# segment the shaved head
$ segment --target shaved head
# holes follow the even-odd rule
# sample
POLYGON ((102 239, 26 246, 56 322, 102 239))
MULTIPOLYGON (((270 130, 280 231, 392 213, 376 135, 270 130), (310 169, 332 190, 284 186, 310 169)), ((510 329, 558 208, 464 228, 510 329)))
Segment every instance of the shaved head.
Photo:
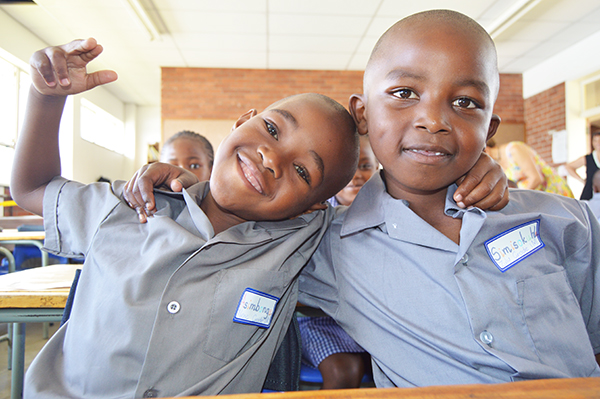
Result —
MULTIPOLYGON (((497 67, 497 54, 493 40, 481 25, 471 18, 459 12, 448 10, 430 10, 411 15, 395 23, 383 34, 375 45, 365 69, 363 90, 366 95, 368 90, 370 75, 375 65, 383 58, 389 57, 395 50, 393 43, 399 37, 410 34, 414 38, 422 34, 424 35, 434 29, 442 29, 445 35, 456 36, 458 40, 468 40, 478 45, 485 56, 485 62, 493 66, 496 77, 493 86, 495 99, 499 86, 499 79, 497 67)), ((468 62, 475 60, 464 60, 468 62)))

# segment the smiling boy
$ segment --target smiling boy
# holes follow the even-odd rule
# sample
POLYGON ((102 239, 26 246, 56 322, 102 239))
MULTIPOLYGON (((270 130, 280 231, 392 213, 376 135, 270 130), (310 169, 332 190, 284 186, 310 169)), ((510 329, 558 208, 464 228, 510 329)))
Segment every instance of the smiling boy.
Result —
POLYGON ((332 210, 322 203, 346 185, 357 166, 358 138, 353 120, 343 106, 320 94, 303 94, 280 100, 259 114, 253 110, 241 116, 217 152, 210 182, 199 183, 182 194, 160 193, 156 194, 157 212, 148 223, 141 225, 136 214, 121 197, 125 182, 85 185, 61 178, 58 145, 59 122, 67 95, 76 94, 117 79, 112 70, 87 74, 86 65, 103 51, 93 38, 41 50, 31 58, 33 86, 30 91, 25 124, 16 147, 11 193, 20 206, 44 217, 46 232, 45 248, 54 253, 86 258, 69 321, 57 331, 27 370, 24 398, 116 398, 260 392, 270 363, 286 331, 297 301, 297 274, 315 249, 326 227, 332 210))
POLYGON ((458 208, 453 199, 456 179, 471 168, 501 120, 492 113, 499 87, 495 46, 486 31, 469 17, 449 10, 434 10, 412 15, 392 26, 377 43, 364 74, 364 94, 351 96, 350 108, 361 134, 369 134, 373 152, 384 168, 367 182, 345 214, 335 219, 312 259, 300 277, 300 302, 324 309, 372 356, 375 381, 378 387, 489 383, 544 378, 600 376, 600 370, 593 355, 600 352, 600 227, 587 206, 571 199, 530 190, 512 190, 509 205, 497 212, 458 208))

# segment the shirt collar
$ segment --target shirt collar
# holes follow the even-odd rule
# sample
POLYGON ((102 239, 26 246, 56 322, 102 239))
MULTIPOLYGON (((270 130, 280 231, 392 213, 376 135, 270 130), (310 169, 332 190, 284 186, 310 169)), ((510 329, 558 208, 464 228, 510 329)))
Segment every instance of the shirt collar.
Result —
MULTIPOLYGON (((345 214, 341 231, 341 236, 347 235, 378 226, 385 225, 387 220, 405 218, 409 216, 405 212, 401 212, 394 217, 397 209, 401 204, 408 209, 409 203, 405 200, 398 200, 392 197, 387 193, 385 184, 381 175, 382 171, 378 171, 361 189, 354 201, 345 214)), ((485 212, 478 208, 474 207, 467 209, 459 208, 453 198, 457 186, 453 183, 447 190, 445 205, 445 214, 451 217, 458 218, 462 218, 467 212, 475 214, 485 219, 485 212)), ((386 228, 387 232, 391 230, 386 228)))

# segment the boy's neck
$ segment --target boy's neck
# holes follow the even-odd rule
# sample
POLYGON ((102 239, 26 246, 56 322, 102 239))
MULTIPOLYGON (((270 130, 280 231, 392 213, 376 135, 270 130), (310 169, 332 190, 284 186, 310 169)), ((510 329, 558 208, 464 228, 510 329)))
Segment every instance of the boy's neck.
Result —
POLYGON ((424 192, 418 193, 405 191, 386 185, 388 193, 394 198, 408 201, 411 210, 426 222, 457 244, 459 244, 460 238, 460 231, 462 224, 462 219, 458 218, 453 218, 445 214, 445 205, 448 188, 440 190, 436 192, 424 192))
POLYGON ((228 229, 229 228, 247 221, 225 210, 218 205, 212 196, 210 190, 200 205, 200 207, 211 223, 215 234, 216 235, 228 229))

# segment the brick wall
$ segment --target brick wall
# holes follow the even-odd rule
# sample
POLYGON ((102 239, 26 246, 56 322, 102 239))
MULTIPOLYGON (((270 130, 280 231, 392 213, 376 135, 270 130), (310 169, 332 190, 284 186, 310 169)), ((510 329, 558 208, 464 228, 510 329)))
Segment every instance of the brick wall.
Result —
POLYGON ((551 152, 552 136, 547 133, 551 130, 559 131, 566 128, 565 97, 565 84, 561 83, 543 92, 529 98, 525 100, 525 107, 524 111, 526 128, 526 143, 535 149, 541 157, 553 166, 557 166, 552 160, 551 152))
POLYGON ((362 93, 362 71, 317 71, 283 70, 231 69, 192 68, 162 68, 162 92, 161 96, 162 110, 162 119, 236 119, 251 108, 262 110, 275 101, 290 95, 307 92, 316 92, 328 95, 347 107, 349 96, 354 93, 362 93))
POLYGON ((494 113, 500 116, 502 120, 502 123, 507 123, 524 124, 524 107, 522 83, 522 74, 500 74, 500 88, 498 98, 494 107, 494 113))

